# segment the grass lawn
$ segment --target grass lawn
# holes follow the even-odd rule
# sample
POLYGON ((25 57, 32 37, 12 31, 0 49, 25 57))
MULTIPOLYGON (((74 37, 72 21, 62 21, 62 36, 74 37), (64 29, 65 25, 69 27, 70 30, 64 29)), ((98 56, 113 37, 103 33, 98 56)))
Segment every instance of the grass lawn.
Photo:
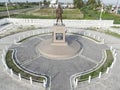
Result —
MULTIPOLYGON (((100 18, 100 12, 99 12, 96 10, 92 10, 88 8, 85 8, 85 7, 81 9, 64 9, 63 12, 63 19, 76 19, 80 20, 78 19, 93 20, 99 20, 100 18)), ((31 12, 24 12, 20 14, 13 15, 12 17, 15 18, 33 18, 48 19, 54 19, 56 18, 56 14, 55 10, 56 11, 55 9, 47 8, 43 8, 41 9, 35 10, 31 12)), ((111 14, 106 12, 103 12, 102 17, 103 20, 114 20, 114 24, 120 24, 120 15, 111 14)), ((4 7, 0 7, 0 11, 5 10, 7 9, 4 7)), ((9 9, 15 9, 15 7, 9 7, 9 9)))
MULTIPOLYGON (((56 14, 55 9, 52 9, 48 8, 46 9, 42 9, 33 11, 32 13, 27 13, 26 11, 26 13, 13 16, 13 17, 22 18, 35 18, 48 19, 55 19, 56 18, 56 14)), ((81 13, 79 9, 64 9, 63 12, 63 19, 82 19, 83 18, 83 14, 81 13)))
MULTIPOLYGON (((0 11, 6 11, 6 9, 7 11, 6 6, 0 6, 0 11)), ((16 8, 12 6, 8 6, 9 10, 12 10, 16 8)))
MULTIPOLYGON (((91 10, 87 8, 83 8, 82 10, 81 8, 81 11, 84 15, 83 19, 85 19, 90 20, 88 19, 92 20, 90 19, 95 20, 99 20, 100 18, 100 12, 99 12, 95 10, 91 10)), ((103 12, 102 17, 103 20, 114 20, 114 24, 120 24, 120 15, 117 15, 106 12, 103 12)))
POLYGON ((120 38, 120 34, 114 32, 108 31, 107 31, 104 33, 115 37, 120 38))

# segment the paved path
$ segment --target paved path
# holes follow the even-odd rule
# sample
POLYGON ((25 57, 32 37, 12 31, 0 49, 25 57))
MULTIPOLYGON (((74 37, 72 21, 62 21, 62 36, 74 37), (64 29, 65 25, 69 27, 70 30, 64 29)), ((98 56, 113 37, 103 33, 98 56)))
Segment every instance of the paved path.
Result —
MULTIPOLYGON (((89 32, 90 32, 100 36, 104 38, 105 38, 105 43, 110 46, 112 46, 117 49, 117 54, 118 52, 117 59, 117 60, 114 67, 112 68, 114 69, 111 69, 109 74, 108 75, 104 75, 101 79, 97 80, 99 79, 95 79, 91 82, 93 83, 88 84, 84 83, 80 83, 80 84, 76 90, 102 90, 100 89, 105 90, 120 90, 120 84, 119 86, 120 80, 119 76, 120 74, 120 67, 119 62, 120 64, 120 57, 119 59, 120 53, 120 46, 119 48, 120 44, 120 39, 116 38, 103 34, 96 32, 90 31, 86 31, 89 32)), ((45 89, 41 86, 34 86, 24 83, 20 81, 20 82, 17 80, 15 80, 8 75, 4 69, 3 66, 2 62, 0 60, 0 72, 1 70, 0 77, 0 90, 22 90, 20 89, 25 90, 43 90, 45 89)), ((14 41, 13 40, 20 35, 22 36, 22 35, 26 33, 27 35, 28 33, 29 32, 26 32, 18 34, 3 38, 4 39, 0 39, 0 55, 2 52, 3 48, 7 46, 7 47, 11 45, 14 41)))

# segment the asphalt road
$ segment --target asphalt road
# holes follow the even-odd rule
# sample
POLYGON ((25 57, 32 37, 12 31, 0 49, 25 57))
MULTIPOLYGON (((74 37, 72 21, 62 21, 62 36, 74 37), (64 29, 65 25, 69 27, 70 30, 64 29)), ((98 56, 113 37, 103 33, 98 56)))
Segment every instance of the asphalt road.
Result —
MULTIPOLYGON (((35 8, 25 8, 27 9, 23 9, 11 10, 9 11, 10 15, 15 14, 17 14, 22 13, 27 11, 37 9, 35 8)), ((0 11, 0 16, 7 16, 8 15, 7 11, 2 11, 1 13, 0 11)))

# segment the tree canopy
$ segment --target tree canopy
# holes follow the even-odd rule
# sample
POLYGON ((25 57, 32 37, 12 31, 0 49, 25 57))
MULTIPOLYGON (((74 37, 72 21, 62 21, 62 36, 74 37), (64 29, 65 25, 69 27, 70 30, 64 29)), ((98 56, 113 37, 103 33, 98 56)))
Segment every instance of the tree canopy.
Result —
POLYGON ((77 8, 81 8, 85 6, 88 6, 90 8, 95 8, 101 6, 101 1, 99 0, 87 0, 89 1, 83 0, 74 0, 74 6, 77 8))

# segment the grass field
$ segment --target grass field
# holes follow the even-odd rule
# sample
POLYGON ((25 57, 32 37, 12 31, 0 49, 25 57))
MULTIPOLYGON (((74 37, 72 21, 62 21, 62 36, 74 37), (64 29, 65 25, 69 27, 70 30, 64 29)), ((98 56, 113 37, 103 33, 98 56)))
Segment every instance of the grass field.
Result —
MULTIPOLYGON (((100 18, 100 12, 95 10, 92 10, 88 8, 85 8, 81 9, 64 9, 63 12, 63 19, 76 19, 80 20, 78 19, 93 20, 99 20, 100 18)), ((26 12, 28 11, 19 14, 13 15, 10 17, 17 18, 32 18, 47 19, 54 19, 56 18, 56 14, 55 9, 49 8, 43 8, 41 9, 33 10, 29 12, 30 11, 26 12)), ((114 24, 120 24, 120 15, 111 14, 106 12, 103 12, 102 17, 103 20, 114 20, 114 24)), ((0 7, 0 11, 2 10, 6 10, 6 8, 4 7, 0 7)), ((9 9, 15 9, 15 7, 9 7, 9 9)))
MULTIPOLYGON (((87 8, 83 8, 82 10, 81 8, 81 11, 84 15, 83 19, 90 20, 88 19, 93 20, 99 20, 100 18, 100 12, 93 10, 91 10, 87 8)), ((107 12, 103 12, 102 15, 102 19, 105 20, 114 20, 114 24, 120 24, 120 15, 112 14, 107 12)))
MULTIPOLYGON (((0 6, 0 11, 6 11, 6 7, 4 6, 0 6)), ((8 6, 9 10, 12 10, 16 8, 12 6, 8 6)))
MULTIPOLYGON (((55 9, 39 9, 41 10, 36 10, 31 13, 27 12, 29 13, 20 14, 12 17, 23 18, 35 18, 48 19, 55 19, 56 18, 56 14, 55 9)), ((81 13, 79 9, 64 9, 63 12, 63 19, 82 19, 83 18, 83 14, 81 13)))

